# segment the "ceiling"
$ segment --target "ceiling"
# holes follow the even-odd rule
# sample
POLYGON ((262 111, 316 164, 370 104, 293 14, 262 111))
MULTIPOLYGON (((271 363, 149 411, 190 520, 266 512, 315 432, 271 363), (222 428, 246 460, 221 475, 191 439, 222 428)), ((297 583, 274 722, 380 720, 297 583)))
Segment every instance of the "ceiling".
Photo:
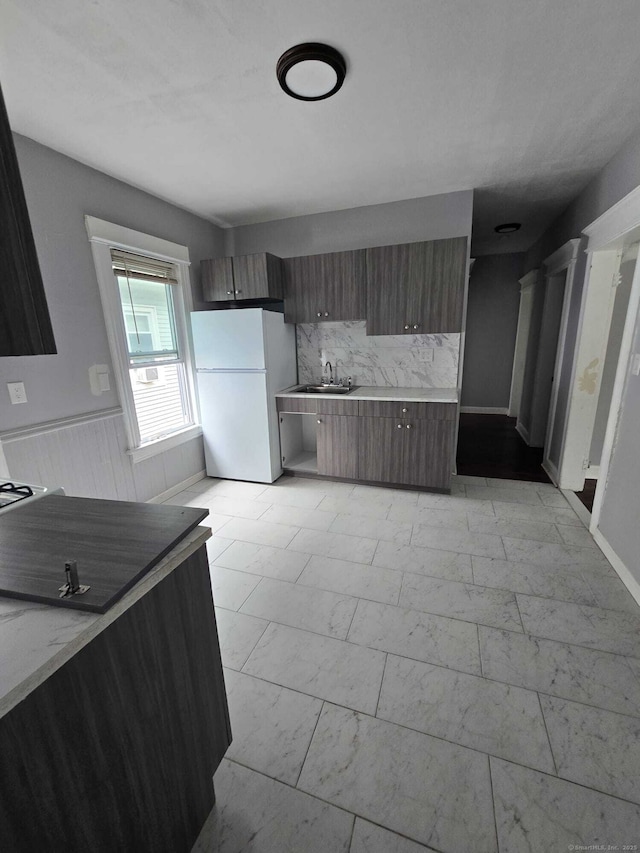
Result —
POLYGON ((525 250, 619 148, 638 123, 640 112, 640 3, 636 0, 369 0, 134 0, 1 0, 0 75, 13 129, 87 164, 225 226, 250 223, 475 188, 474 254, 525 250), (349 65, 344 86, 333 99, 308 103, 287 98, 276 83, 275 64, 282 51, 302 41, 324 41, 342 51, 349 65), (495 223, 522 220, 522 231, 509 237, 494 235, 495 223))

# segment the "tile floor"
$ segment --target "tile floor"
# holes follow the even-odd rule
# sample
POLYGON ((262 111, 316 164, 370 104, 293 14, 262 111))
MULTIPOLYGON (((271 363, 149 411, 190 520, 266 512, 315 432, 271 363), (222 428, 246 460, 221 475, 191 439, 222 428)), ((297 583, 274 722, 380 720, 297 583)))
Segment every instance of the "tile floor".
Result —
POLYGON ((234 740, 215 778, 217 802, 195 846, 196 853, 416 853, 427 850, 469 853, 549 853, 586 845, 640 845, 640 610, 559 492, 547 484, 458 476, 451 497, 285 476, 273 486, 206 479, 169 502, 208 507, 213 534, 208 549, 234 740))

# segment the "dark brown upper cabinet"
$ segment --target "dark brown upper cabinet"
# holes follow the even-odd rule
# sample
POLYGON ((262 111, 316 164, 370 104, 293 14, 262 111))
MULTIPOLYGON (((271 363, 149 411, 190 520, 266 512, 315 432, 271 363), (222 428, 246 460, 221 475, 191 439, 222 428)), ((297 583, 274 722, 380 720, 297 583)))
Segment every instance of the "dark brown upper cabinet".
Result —
POLYGON ((2 225, 0 229, 0 263, 2 271, 2 280, 0 284, 0 356, 15 356, 53 354, 57 352, 32 232, 12 135, 2 94, 0 89, 0 213, 2 225))
POLYGON ((325 321, 363 320, 366 316, 366 296, 365 249, 290 258, 283 260, 285 276, 285 321, 295 323, 311 323, 325 321))
POLYGON ((366 249, 367 293, 367 335, 421 334, 453 332, 461 332, 467 252, 467 237, 438 240, 366 249))
POLYGON ((226 257, 203 260, 201 265, 203 296, 205 301, 234 301, 264 298, 283 299, 283 281, 282 260, 268 253, 258 253, 235 257, 226 257))

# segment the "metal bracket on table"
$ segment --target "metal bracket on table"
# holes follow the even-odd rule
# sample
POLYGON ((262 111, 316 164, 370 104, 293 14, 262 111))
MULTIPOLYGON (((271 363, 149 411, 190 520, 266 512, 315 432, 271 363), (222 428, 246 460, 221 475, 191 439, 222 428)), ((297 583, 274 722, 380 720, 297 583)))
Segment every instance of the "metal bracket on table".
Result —
POLYGON ((67 581, 64 585, 58 588, 60 593, 59 597, 61 598, 73 595, 78 595, 86 593, 91 587, 88 585, 83 585, 79 583, 77 567, 77 562, 73 560, 65 563, 65 570, 67 581))

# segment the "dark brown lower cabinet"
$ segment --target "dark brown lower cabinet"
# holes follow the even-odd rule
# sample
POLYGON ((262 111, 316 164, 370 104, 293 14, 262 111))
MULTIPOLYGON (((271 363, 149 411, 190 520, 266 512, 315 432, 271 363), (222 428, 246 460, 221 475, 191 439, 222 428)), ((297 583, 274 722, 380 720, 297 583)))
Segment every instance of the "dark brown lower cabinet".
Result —
POLYGON ((359 457, 358 478, 362 480, 395 483, 402 483, 404 474, 403 456, 404 436, 405 431, 401 426, 401 421, 392 418, 382 417, 359 417, 359 457))
POLYGON ((416 420, 405 423, 404 434, 403 462, 404 476, 400 482, 409 485, 423 486, 438 489, 450 489, 453 457, 453 446, 455 435, 455 427, 453 422, 446 420, 416 420))
POLYGON ((189 853, 214 802, 212 777, 231 740, 231 736, 205 547, 201 547, 128 609, 0 719, 0 839, 1 850, 13 853, 74 853, 128 851, 139 853, 189 853))
POLYGON ((323 475, 343 478, 354 479, 358 478, 358 426, 359 418, 348 416, 319 414, 317 420, 317 451, 318 473, 323 475))

